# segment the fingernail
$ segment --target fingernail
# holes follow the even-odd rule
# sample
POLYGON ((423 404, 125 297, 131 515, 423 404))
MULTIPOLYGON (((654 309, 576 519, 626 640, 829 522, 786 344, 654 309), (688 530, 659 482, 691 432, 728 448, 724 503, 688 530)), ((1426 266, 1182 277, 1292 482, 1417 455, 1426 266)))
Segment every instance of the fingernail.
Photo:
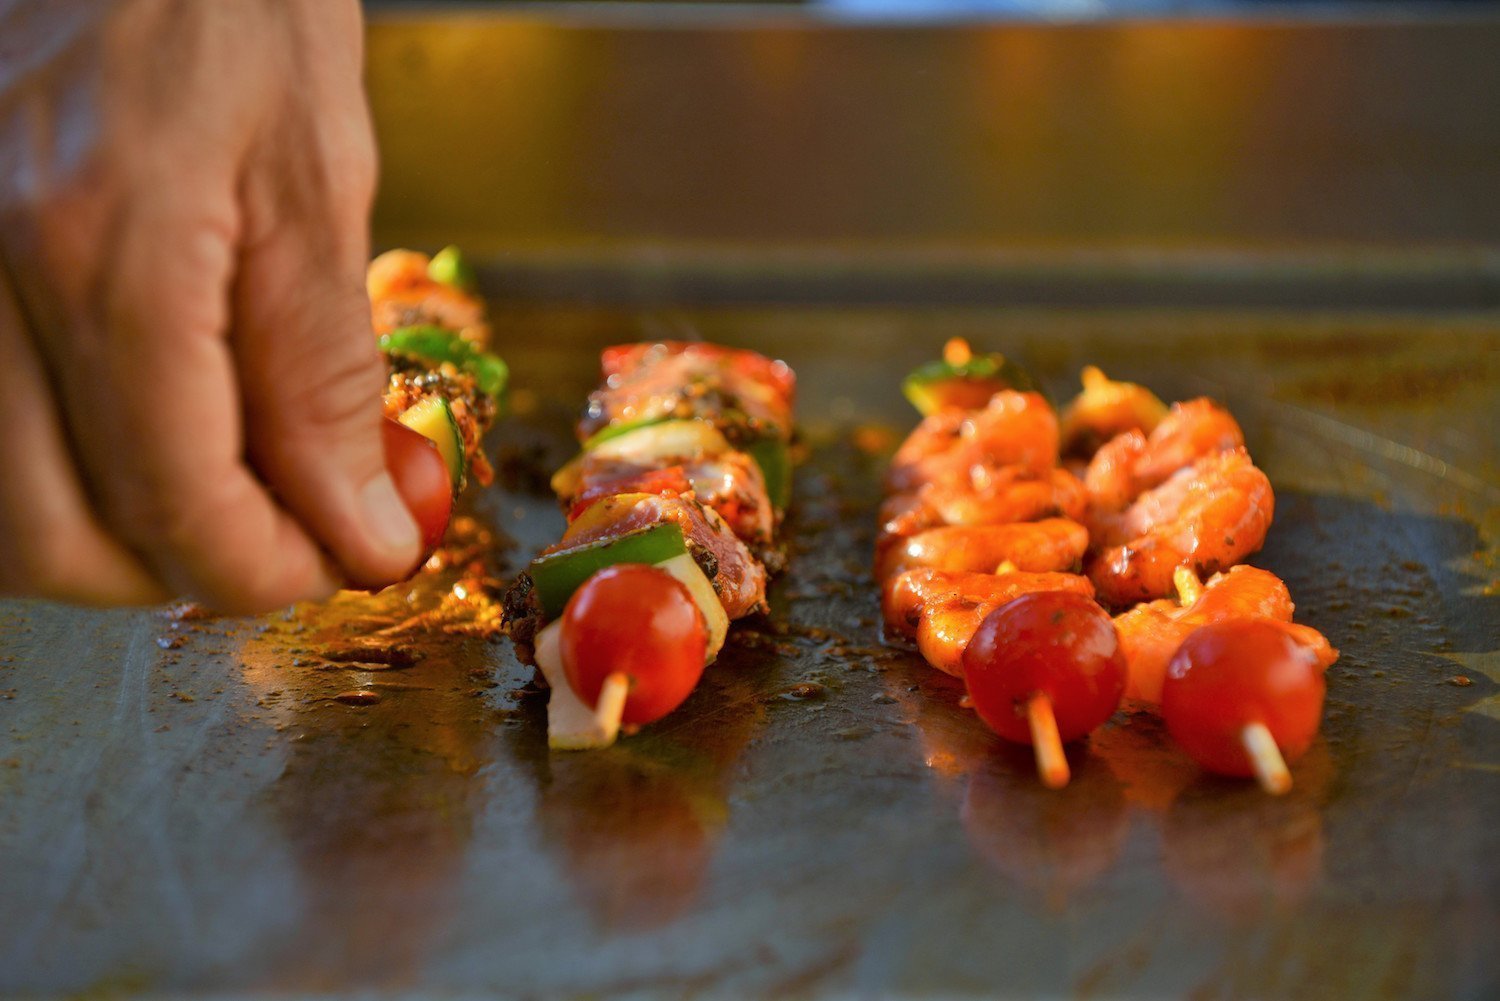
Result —
POLYGON ((420 545, 418 525, 398 493, 389 474, 382 473, 368 483, 361 492, 366 528, 387 550, 405 553, 415 551, 420 545))

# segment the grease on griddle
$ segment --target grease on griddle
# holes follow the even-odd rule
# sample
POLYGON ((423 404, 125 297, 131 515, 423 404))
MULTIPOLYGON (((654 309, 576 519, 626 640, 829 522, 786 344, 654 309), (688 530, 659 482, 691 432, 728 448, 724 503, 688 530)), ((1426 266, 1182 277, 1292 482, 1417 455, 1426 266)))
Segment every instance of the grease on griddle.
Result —
POLYGON ((777 694, 776 698, 793 701, 805 701, 825 698, 828 690, 824 684, 814 681, 803 681, 794 684, 777 694))

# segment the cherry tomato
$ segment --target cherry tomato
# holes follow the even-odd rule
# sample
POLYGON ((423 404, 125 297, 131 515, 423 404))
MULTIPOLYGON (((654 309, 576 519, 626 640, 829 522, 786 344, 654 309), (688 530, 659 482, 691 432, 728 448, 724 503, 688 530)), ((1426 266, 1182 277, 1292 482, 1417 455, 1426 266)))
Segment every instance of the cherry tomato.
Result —
POLYGON ((1020 743, 1032 743, 1026 707, 1033 694, 1043 693, 1051 700, 1059 735, 1064 742, 1085 735, 1107 720, 1118 709, 1126 684, 1127 666, 1111 619, 1092 599, 1074 592, 1044 591, 1023 595, 988 614, 964 650, 962 661, 968 690, 978 715, 1001 737, 1020 743))
POLYGON ((448 524, 453 502, 452 481, 448 467, 433 442, 418 432, 390 418, 384 418, 382 426, 386 465, 402 498, 422 532, 424 550, 423 561, 440 545, 448 524))
POLYGON ((1171 736, 1204 768, 1224 775, 1250 777, 1256 773, 1243 745, 1244 727, 1255 722, 1266 725, 1286 761, 1294 761, 1308 749, 1318 729, 1326 687, 1319 658, 1313 649, 1299 642, 1286 624, 1266 619, 1239 619, 1204 625, 1186 638, 1170 662, 1162 692, 1161 711, 1171 736))
POLYGON ((585 704, 595 705, 606 677, 622 671, 631 681, 621 721, 630 724, 650 723, 666 715, 687 699, 705 668, 707 631, 704 619, 685 586, 669 573, 644 564, 617 564, 593 574, 571 597, 563 613, 560 641, 561 660, 571 688, 585 704))

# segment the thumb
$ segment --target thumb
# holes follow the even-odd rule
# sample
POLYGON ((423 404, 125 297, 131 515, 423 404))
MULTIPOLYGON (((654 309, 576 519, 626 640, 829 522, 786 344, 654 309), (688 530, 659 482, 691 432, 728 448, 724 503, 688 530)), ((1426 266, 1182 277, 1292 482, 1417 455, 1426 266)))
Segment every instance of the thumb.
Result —
POLYGON ((420 557, 420 533, 385 467, 380 427, 380 397, 386 376, 373 335, 363 284, 363 253, 341 263, 332 255, 315 256, 317 241, 287 225, 242 252, 236 294, 234 344, 245 412, 245 433, 251 464, 303 526, 333 557, 353 584, 378 587, 408 576, 420 557))

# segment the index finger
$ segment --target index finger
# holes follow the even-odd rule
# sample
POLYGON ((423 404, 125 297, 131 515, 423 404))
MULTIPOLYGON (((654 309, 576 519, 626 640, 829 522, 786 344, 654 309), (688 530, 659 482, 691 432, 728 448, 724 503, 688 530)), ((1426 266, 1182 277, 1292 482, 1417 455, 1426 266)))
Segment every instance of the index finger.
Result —
POLYGON ((102 518, 170 588, 229 612, 254 612, 332 593, 338 581, 317 545, 256 477, 245 462, 243 420, 232 355, 226 342, 235 226, 233 192, 198 182, 181 175, 167 183, 145 186, 113 202, 106 217, 97 310, 59 311, 68 329, 46 340, 54 377, 61 388, 65 418, 102 518))

